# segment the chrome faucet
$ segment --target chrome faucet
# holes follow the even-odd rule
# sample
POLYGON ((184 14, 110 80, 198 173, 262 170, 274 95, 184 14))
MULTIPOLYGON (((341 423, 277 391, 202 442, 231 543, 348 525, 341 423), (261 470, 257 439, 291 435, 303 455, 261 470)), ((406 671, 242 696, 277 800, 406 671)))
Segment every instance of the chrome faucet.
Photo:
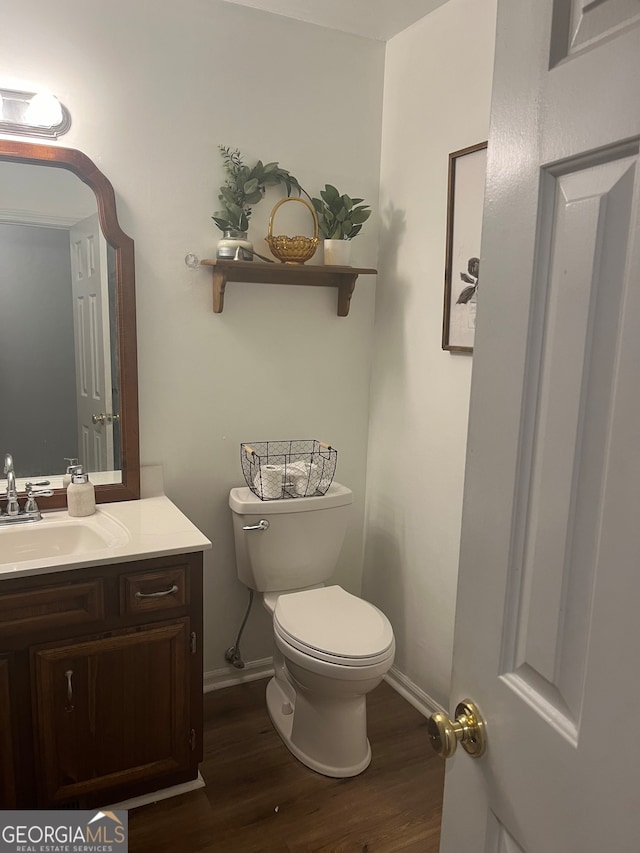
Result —
POLYGON ((7 480, 7 490, 6 494, 7 500, 7 507, 6 512, 8 516, 17 516, 20 511, 18 500, 13 462, 11 454, 6 454, 4 462, 4 470, 7 480))
MULTIPOLYGON (((42 516, 35 500, 35 496, 51 496, 54 492, 49 489, 34 491, 34 484, 26 482, 25 489, 27 497, 22 511, 19 504, 12 455, 6 453, 4 463, 4 472, 6 476, 7 484, 6 498, 7 502, 6 513, 0 513, 0 525, 34 521, 40 520, 42 516)), ((49 485, 49 480, 35 484, 39 486, 49 485)))

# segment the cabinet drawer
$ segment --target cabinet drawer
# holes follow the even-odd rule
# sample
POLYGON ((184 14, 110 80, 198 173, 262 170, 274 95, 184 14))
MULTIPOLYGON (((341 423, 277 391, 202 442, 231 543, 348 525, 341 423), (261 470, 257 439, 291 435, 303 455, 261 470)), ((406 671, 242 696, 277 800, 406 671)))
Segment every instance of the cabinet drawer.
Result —
POLYGON ((104 620, 103 582, 100 578, 89 581, 41 588, 0 595, 0 636, 21 631, 37 632, 59 627, 93 623, 104 620))
POLYGON ((188 572, 184 565, 147 572, 138 572, 121 576, 120 581, 120 609, 121 615, 128 615, 160 611, 181 607, 189 603, 188 572))

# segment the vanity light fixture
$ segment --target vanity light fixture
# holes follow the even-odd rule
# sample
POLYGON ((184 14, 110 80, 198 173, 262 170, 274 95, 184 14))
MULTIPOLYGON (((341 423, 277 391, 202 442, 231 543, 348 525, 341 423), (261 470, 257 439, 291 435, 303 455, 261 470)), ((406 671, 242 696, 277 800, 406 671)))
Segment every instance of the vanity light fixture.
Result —
POLYGON ((24 136, 33 136, 49 138, 56 138, 68 131, 71 125, 71 118, 67 109, 50 92, 42 91, 37 93, 6 89, 0 89, 0 134, 8 134, 24 136))

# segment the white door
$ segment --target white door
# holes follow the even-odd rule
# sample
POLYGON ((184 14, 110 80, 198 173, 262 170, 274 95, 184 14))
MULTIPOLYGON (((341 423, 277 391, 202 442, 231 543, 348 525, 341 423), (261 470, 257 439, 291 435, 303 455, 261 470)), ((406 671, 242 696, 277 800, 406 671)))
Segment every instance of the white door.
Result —
POLYGON ((100 231, 97 213, 73 225, 70 233, 76 367, 79 460, 87 472, 114 470, 111 379, 111 361, 109 353, 109 328, 106 247, 100 231))
POLYGON ((487 752, 475 760, 459 748, 447 764, 441 852, 455 853, 637 853, 640 849, 640 747, 636 719, 640 696, 640 0, 499 0, 497 48, 474 361, 451 702, 469 699, 478 705, 486 722, 487 752))

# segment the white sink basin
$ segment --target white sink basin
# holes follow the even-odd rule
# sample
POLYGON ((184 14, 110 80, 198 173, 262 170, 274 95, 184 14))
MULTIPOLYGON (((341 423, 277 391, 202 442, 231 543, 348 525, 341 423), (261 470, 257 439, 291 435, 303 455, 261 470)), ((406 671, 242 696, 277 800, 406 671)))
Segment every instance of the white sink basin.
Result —
POLYGON ((212 544, 167 497, 161 494, 136 500, 99 504, 95 514, 84 518, 71 518, 66 510, 44 511, 42 520, 14 525, 0 524, 0 587, 3 580, 131 561, 208 550, 212 544))
POLYGON ((56 560, 62 557, 73 555, 88 554, 124 545, 129 541, 129 534, 123 526, 105 514, 99 511, 94 515, 84 518, 72 518, 65 512, 48 514, 40 521, 0 526, 0 567, 12 565, 18 566, 27 562, 46 560, 56 560))

